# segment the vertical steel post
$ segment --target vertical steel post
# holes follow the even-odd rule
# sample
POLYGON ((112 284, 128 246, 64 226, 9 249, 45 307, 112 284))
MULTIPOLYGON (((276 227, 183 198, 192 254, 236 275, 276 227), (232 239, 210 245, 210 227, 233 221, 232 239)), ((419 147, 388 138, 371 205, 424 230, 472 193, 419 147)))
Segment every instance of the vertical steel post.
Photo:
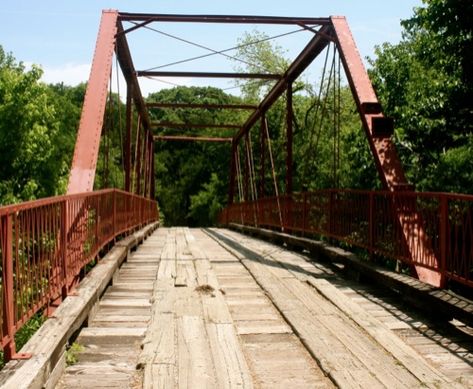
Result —
POLYGON ((304 191, 303 194, 303 210, 302 219, 303 217, 302 226, 302 236, 305 236, 307 227, 307 192, 304 191))
POLYGON ((150 130, 149 132, 149 136, 148 155, 148 166, 149 164, 148 173, 148 193, 147 198, 151 198, 151 194, 152 190, 151 186, 152 182, 152 168, 153 148, 153 138, 150 130))
POLYGON ((249 152, 248 148, 249 142, 249 133, 245 133, 245 146, 244 150, 245 150, 244 156, 245 154, 244 179, 244 186, 243 190, 244 194, 244 200, 245 202, 249 201, 249 173, 250 169, 249 152))
POLYGON ((441 275, 440 282, 440 287, 444 289, 447 280, 446 275, 447 270, 446 265, 447 260, 448 240, 449 229, 448 228, 448 199, 446 195, 442 194, 440 196, 440 243, 439 241, 440 249, 440 271, 441 275))
POLYGON ((126 129, 124 150, 124 154, 125 180, 125 191, 130 192, 131 188, 131 141, 132 119, 132 85, 127 83, 126 115, 126 129))
POLYGON ((100 205, 101 197, 97 196, 95 196, 95 211, 96 215, 95 219, 95 240, 94 244, 98 244, 96 243, 99 241, 99 237, 100 217, 100 205))
POLYGON ((292 83, 289 83, 287 87, 286 96, 286 188, 284 204, 284 227, 287 228, 292 229, 293 225, 293 219, 292 215, 293 207, 292 195, 293 189, 293 126, 292 83))
POLYGON ((332 239, 332 236, 334 228, 334 220, 335 198, 335 194, 334 190, 330 190, 329 193, 329 214, 328 221, 329 219, 328 231, 330 239, 332 239))
POLYGON ((286 138, 286 194, 288 195, 292 194, 293 188, 293 124, 292 87, 292 83, 289 83, 287 89, 287 93, 286 120, 286 129, 287 133, 286 138))
POLYGON ((60 232, 61 240, 60 244, 61 246, 62 275, 63 279, 62 293, 62 297, 64 300, 67 296, 69 291, 68 272, 67 240, 68 218, 68 200, 64 200, 61 204, 61 222, 60 226, 61 230, 60 232))
POLYGON ((149 134, 147 130, 145 133, 143 156, 143 179, 144 183, 143 188, 143 197, 147 197, 148 186, 149 176, 149 134))
MULTIPOLYGON (((233 138, 232 143, 231 150, 230 155, 231 153, 230 164, 230 174, 229 187, 228 202, 228 206, 232 205, 234 201, 235 184, 236 176, 236 147, 237 143, 233 138)), ((228 216, 227 218, 227 225, 228 223, 228 216)))
POLYGON ((260 155, 261 159, 260 174, 260 188, 259 198, 263 198, 265 195, 265 160, 266 144, 265 146, 266 138, 266 115, 264 112, 262 115, 260 133, 261 131, 260 140, 260 155))
POLYGON ((156 186, 155 173, 155 144, 153 139, 152 138, 151 149, 152 153, 151 154, 151 189, 150 198, 155 201, 156 195, 156 191, 155 184, 156 186))
POLYGON ((113 230, 114 240, 116 239, 117 231, 117 193, 115 189, 112 194, 113 202, 113 217, 112 221, 113 225, 113 230))
POLYGON ((141 151, 142 135, 141 133, 142 131, 140 123, 140 119, 138 122, 138 128, 137 132, 138 136, 136 140, 137 144, 137 151, 135 165, 135 193, 138 194, 140 193, 141 181, 141 151))
POLYGON ((140 194, 141 196, 145 196, 146 183, 147 175, 146 171, 147 167, 148 139, 148 130, 146 129, 145 128, 144 132, 142 148, 142 155, 141 168, 142 182, 140 188, 140 194))
POLYGON ((2 289, 3 297, 3 311, 4 315, 3 326, 3 333, 7 335, 9 340, 8 344, 4 347, 4 357, 7 362, 12 359, 16 352, 16 347, 14 337, 15 332, 14 323, 14 295, 13 287, 14 283, 13 270, 13 249, 12 214, 5 216, 3 230, 4 237, 3 238, 4 247, 2 247, 3 255, 3 285, 2 289))
POLYGON ((374 218, 375 204, 374 193, 370 190, 369 197, 369 211, 368 209, 369 215, 368 225, 369 233, 369 251, 370 257, 372 257, 374 253, 374 247, 375 241, 374 237, 375 231, 375 222, 374 218))
POLYGON ((31 354, 21 353, 16 353, 16 346, 14 337, 15 333, 15 313, 13 261, 13 215, 9 214, 4 217, 2 230, 3 236, 2 258, 3 258, 2 268, 3 282, 2 292, 3 296, 3 334, 7 336, 8 342, 4 348, 4 358, 6 362, 12 359, 27 359, 31 357, 31 354))

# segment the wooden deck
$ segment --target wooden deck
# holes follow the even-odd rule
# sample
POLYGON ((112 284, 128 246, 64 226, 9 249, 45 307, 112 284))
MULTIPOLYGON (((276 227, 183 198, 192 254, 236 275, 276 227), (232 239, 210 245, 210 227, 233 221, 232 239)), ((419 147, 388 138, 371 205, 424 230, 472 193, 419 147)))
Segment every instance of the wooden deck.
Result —
POLYGON ((59 383, 59 388, 251 388, 383 388, 430 388, 472 387, 473 379, 471 329, 457 322, 442 323, 423 318, 397 302, 389 293, 344 280, 323 265, 311 262, 304 256, 274 245, 227 230, 217 229, 160 228, 129 256, 75 342, 80 345, 76 363, 68 366, 59 383))

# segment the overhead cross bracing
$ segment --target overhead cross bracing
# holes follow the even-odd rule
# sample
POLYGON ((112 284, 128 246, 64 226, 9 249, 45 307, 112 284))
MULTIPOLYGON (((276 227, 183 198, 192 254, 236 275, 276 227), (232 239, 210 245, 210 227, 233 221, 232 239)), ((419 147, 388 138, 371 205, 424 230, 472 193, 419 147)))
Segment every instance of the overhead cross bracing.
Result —
MULTIPOLYGON (((320 18, 294 17, 263 17, 257 16, 173 15, 123 13, 115 11, 105 11, 104 19, 114 19, 116 26, 116 53, 136 107, 145 129, 151 128, 149 114, 140 91, 139 75, 150 77, 151 72, 163 67, 159 65, 142 70, 136 70, 131 54, 127 37, 140 30, 146 29, 203 49, 214 55, 221 55, 236 59, 225 53, 235 50, 238 46, 225 50, 218 50, 157 29, 151 26, 158 22, 165 25, 176 23, 267 25, 299 26, 297 32, 304 31, 312 34, 309 42, 282 75, 261 75, 259 76, 277 80, 255 110, 233 136, 236 143, 260 120, 275 101, 289 90, 291 85, 304 71, 328 44, 334 42, 339 49, 349 81, 353 91, 375 156, 382 180, 387 187, 405 184, 405 177, 389 137, 374 140, 375 122, 382 126, 384 122, 373 117, 383 117, 381 112, 364 112, 362 107, 379 105, 356 49, 345 19, 340 17, 320 18), (122 26, 126 23, 127 27, 122 26)), ((217 72, 204 73, 175 71, 174 75, 202 77, 206 75, 210 77, 218 76, 217 72)), ((94 158, 92 158, 89 170, 94 170, 95 166, 94 158)), ((296 32, 292 31, 281 34, 276 34, 275 38, 296 32)), ((235 78, 245 77, 240 73, 234 73, 235 78)), ((232 77, 231 73, 225 72, 225 78, 232 77)), ((290 171, 291 160, 286 163, 290 171)), ((255 77, 259 75, 249 75, 246 77, 255 77)), ((291 173, 289 170, 288 174, 290 182, 291 173)), ((156 73, 164 77, 163 72, 156 73)), ((108 45, 115 45, 111 40, 108 45)), ((288 119, 288 126, 292 125, 288 119)), ((71 182, 75 180, 71 177, 71 182)))

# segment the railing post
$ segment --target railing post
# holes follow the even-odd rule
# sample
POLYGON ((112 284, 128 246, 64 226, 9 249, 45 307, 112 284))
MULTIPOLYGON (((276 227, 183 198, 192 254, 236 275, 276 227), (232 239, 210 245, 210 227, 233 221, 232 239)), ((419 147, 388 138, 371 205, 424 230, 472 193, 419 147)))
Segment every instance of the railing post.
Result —
POLYGON ((374 198, 374 193, 370 191, 369 196, 369 207, 368 212, 369 210, 368 225, 368 234, 369 248, 370 258, 371 260, 374 252, 374 205, 375 207, 374 198))
POLYGON ((96 203, 95 212, 96 217, 95 230, 95 243, 96 245, 99 241, 99 234, 100 214, 100 206, 101 196, 95 196, 96 203))
POLYGON ((306 231, 307 217, 307 192, 303 192, 303 203, 302 222, 302 236, 305 236, 306 231))
POLYGON ((31 354, 21 353, 16 353, 15 332, 14 286, 13 263, 13 217, 11 213, 5 216, 3 229, 3 245, 2 250, 3 264, 3 286, 2 290, 3 296, 3 335, 8 337, 8 342, 4 348, 4 358, 6 362, 12 359, 27 359, 31 357, 31 354))
POLYGON ((2 247, 3 255, 3 286, 2 290, 3 296, 3 314, 4 312, 3 330, 4 336, 7 335, 9 340, 7 344, 4 348, 4 355, 5 361, 11 360, 16 351, 16 347, 14 337, 14 311, 13 288, 13 248, 12 219, 12 215, 10 214, 5 217, 3 229, 3 239, 4 247, 2 247))
POLYGON ((67 246, 68 248, 67 240, 68 216, 68 201, 66 198, 61 204, 61 229, 60 233, 61 239, 60 246, 61 244, 61 251, 62 273, 63 280, 62 293, 62 298, 64 299, 67 297, 69 289, 68 270, 68 263, 67 246))
POLYGON ((329 195, 329 218, 328 216, 329 222, 328 229, 329 237, 332 238, 334 219, 334 210, 335 194, 333 190, 330 190, 329 195))
POLYGON ((116 222, 116 203, 117 191, 115 190, 114 189, 112 198, 113 204, 113 217, 112 221, 113 225, 113 229, 114 243, 116 240, 116 233, 117 229, 116 222))
POLYGON ((448 199, 446 195, 442 194, 440 196, 440 240, 439 244, 440 252, 440 287, 444 288, 445 286, 447 277, 446 276, 447 269, 446 264, 448 244, 447 235, 448 237, 448 199))

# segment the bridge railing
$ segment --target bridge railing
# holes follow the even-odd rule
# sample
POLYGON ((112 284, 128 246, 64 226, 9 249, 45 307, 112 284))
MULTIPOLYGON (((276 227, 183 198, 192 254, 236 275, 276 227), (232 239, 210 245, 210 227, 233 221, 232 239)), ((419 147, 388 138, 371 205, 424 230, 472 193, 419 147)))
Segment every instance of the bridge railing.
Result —
POLYGON ((234 204, 223 210, 220 215, 220 224, 235 223, 279 230, 304 236, 321 236, 338 240, 347 244, 365 249, 371 254, 376 254, 412 265, 418 265, 439 272, 445 280, 454 280, 473 288, 473 196, 443 193, 420 193, 408 191, 393 192, 346 190, 321 190, 313 192, 299 193, 288 196, 264 198, 257 201, 234 204))
POLYGON ((0 243, 1 277, 0 284, 1 296, 0 337, 7 361, 16 355, 14 337, 16 332, 38 311, 47 307, 53 302, 65 297, 83 268, 92 261, 103 247, 117 237, 159 219, 157 202, 119 190, 112 189, 80 194, 55 197, 8 206, 0 207, 0 243))

